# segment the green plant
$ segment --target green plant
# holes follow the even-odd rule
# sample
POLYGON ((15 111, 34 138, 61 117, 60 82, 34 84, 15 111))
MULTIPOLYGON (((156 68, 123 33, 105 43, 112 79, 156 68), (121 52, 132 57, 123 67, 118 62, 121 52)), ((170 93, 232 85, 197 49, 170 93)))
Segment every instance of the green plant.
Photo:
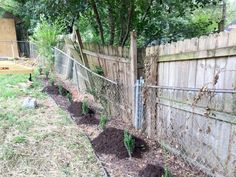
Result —
POLYGON ((72 95, 69 91, 66 96, 71 103, 72 101, 72 95))
POLYGON ((63 91, 64 89, 62 85, 60 83, 58 86, 58 90, 60 95, 63 95, 63 91))
POLYGON ((166 167, 164 170, 164 175, 161 176, 163 177, 172 177, 171 173, 170 172, 166 167))
POLYGON ((85 115, 87 115, 89 111, 88 102, 87 100, 86 100, 82 102, 82 113, 85 115))
POLYGON ((18 143, 22 143, 26 142, 26 137, 24 136, 18 136, 14 138, 14 142, 20 144, 18 143))
POLYGON ((51 69, 53 68, 54 59, 53 55, 53 51, 52 47, 56 46, 57 42, 57 36, 62 33, 62 28, 58 22, 50 23, 48 22, 44 16, 40 16, 40 21, 34 31, 34 35, 32 36, 31 41, 36 44, 39 54, 44 58, 46 66, 47 67, 51 69))
POLYGON ((47 68, 45 70, 45 74, 47 81, 49 78, 49 76, 50 70, 51 69, 47 68))
POLYGON ((104 76, 104 68, 103 70, 102 66, 96 65, 94 69, 94 72, 100 75, 104 76))
POLYGON ((104 115, 103 114, 100 118, 99 125, 100 128, 104 130, 108 121, 107 117, 104 115))
POLYGON ((132 157, 132 154, 134 150, 135 146, 135 140, 132 136, 126 129, 124 132, 124 144, 128 153, 130 158, 132 157))

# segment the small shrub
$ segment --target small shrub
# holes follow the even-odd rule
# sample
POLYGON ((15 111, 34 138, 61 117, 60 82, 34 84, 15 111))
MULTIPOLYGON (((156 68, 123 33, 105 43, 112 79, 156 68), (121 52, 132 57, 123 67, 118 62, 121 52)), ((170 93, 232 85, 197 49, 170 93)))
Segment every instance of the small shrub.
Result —
POLYGON ((103 114, 100 118, 99 124, 100 128, 104 130, 108 121, 107 117, 104 115, 103 114))
POLYGON ((72 95, 69 91, 66 96, 71 103, 72 101, 72 95))
POLYGON ((132 136, 126 129, 124 132, 124 144, 126 148, 130 158, 132 157, 132 154, 134 150, 135 146, 135 140, 132 136))
POLYGON ((82 113, 85 115, 87 115, 89 111, 88 104, 87 100, 85 101, 83 101, 82 104, 82 113))
POLYGON ((60 95, 63 95, 63 91, 64 89, 62 85, 60 85, 62 84, 58 85, 58 90, 60 95))
POLYGON ((101 66, 97 65, 96 65, 94 69, 94 72, 102 76, 104 76, 104 70, 101 66))

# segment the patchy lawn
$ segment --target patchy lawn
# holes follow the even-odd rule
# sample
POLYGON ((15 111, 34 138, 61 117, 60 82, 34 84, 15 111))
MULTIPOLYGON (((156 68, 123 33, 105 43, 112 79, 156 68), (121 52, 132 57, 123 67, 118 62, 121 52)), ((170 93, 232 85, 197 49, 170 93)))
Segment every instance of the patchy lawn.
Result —
POLYGON ((96 157, 89 141, 71 120, 68 114, 59 108, 50 97, 41 92, 42 88, 39 82, 36 81, 31 88, 27 83, 28 75, 0 75, 0 176, 8 177, 9 176, 19 177, 28 176, 32 177, 35 176, 59 177, 76 176, 103 176, 102 169, 96 157), (28 109, 22 108, 22 101, 28 96, 36 98, 39 105, 38 109, 28 109))

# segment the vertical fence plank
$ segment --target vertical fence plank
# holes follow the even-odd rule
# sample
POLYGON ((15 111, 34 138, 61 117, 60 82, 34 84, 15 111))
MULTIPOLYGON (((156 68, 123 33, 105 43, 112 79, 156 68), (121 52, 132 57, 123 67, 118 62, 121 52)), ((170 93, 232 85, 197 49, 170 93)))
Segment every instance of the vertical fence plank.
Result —
POLYGON ((132 31, 130 34, 131 39, 130 50, 131 63, 130 67, 131 73, 131 83, 132 93, 131 97, 132 99, 132 116, 133 120, 132 121, 134 125, 135 117, 135 85, 137 78, 137 45, 136 36, 137 38, 136 32, 132 31))

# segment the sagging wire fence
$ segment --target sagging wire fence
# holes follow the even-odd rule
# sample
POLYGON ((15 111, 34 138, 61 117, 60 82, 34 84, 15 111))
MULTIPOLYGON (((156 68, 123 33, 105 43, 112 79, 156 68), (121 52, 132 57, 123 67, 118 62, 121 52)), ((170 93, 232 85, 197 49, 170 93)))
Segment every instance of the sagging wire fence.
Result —
POLYGON ((55 64, 55 72, 60 75, 67 79, 71 79, 77 87, 79 92, 83 93, 84 92, 91 94, 102 106, 104 110, 105 114, 111 115, 113 116, 117 116, 121 113, 120 106, 119 106, 122 100, 122 90, 118 83, 98 74, 85 66, 79 62, 81 60, 79 59, 75 59, 71 57, 61 50, 57 48, 54 48, 55 64))

